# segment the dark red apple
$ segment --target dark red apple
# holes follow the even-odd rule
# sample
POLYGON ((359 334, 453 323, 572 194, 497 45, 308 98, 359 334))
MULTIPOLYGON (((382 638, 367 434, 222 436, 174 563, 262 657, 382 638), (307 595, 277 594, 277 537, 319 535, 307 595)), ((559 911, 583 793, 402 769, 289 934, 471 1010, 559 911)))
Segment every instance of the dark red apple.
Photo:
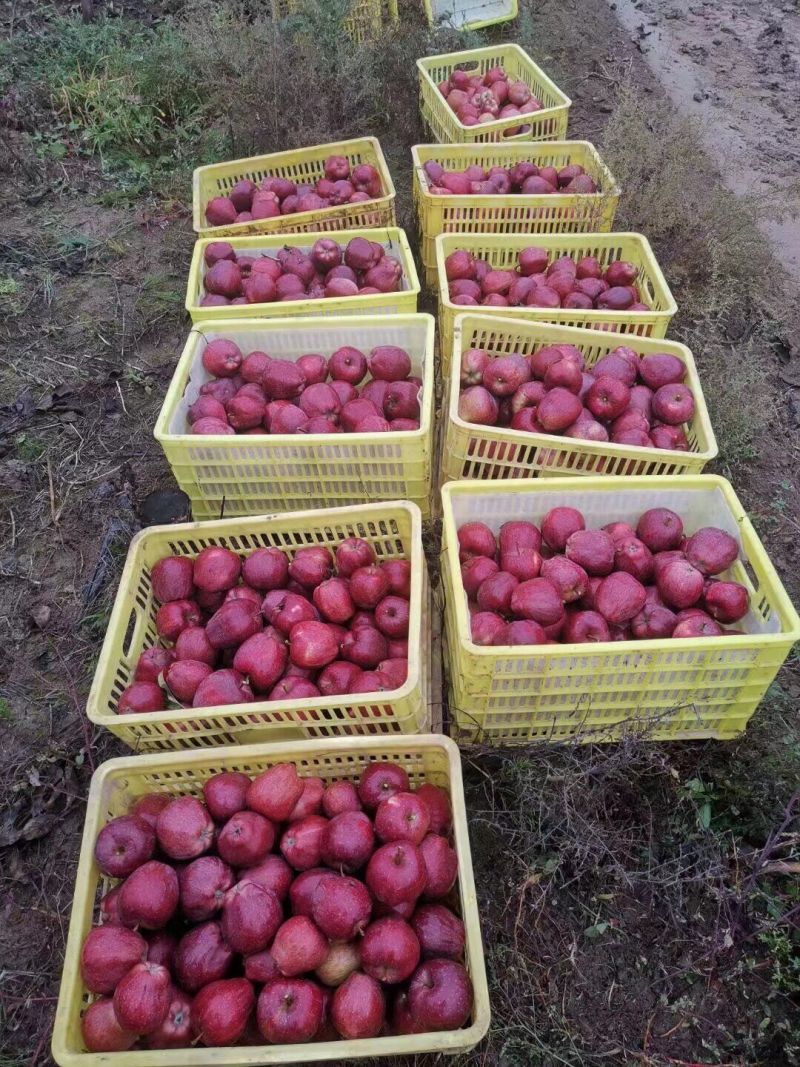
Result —
POLYGON ((336 990, 333 996, 330 1009, 332 1022, 338 1034, 346 1040, 355 1040, 376 1037, 382 1032, 385 1018, 385 1000, 381 989, 376 979, 356 971, 348 977, 336 990))
POLYGON ((323 861, 331 868, 349 872, 355 871, 364 865, 372 854, 375 843, 373 827, 369 817, 362 811, 344 811, 329 821, 323 832, 321 844, 323 861))
POLYGON ((292 870, 282 857, 275 855, 267 855, 261 862, 240 872, 238 882, 252 881, 274 892, 282 902, 287 896, 294 877, 292 870))
POLYGON ((104 1053, 125 1051, 131 1048, 138 1038, 138 1034, 122 1028, 117 1020, 112 998, 101 997, 89 1005, 81 1018, 81 1032, 87 1052, 104 1053))
POLYGON ((242 977, 215 981, 202 988, 192 1002, 191 1011, 193 1032, 202 1045, 209 1047, 222 1047, 236 1044, 244 1032, 255 1003, 255 994, 250 981, 242 977))
POLYGON ((213 843, 215 830, 213 821, 205 805, 195 797, 183 796, 175 799, 159 814, 156 825, 156 834, 159 846, 166 855, 174 859, 183 860, 191 859, 209 850, 213 843))
POLYGON ((137 868, 122 884, 119 897, 119 913, 124 925, 139 927, 145 929, 161 929, 168 923, 177 908, 179 900, 179 886, 177 874, 173 868, 161 862, 152 860, 137 868))
POLYGON ((400 792, 382 801, 377 808, 375 815, 375 830, 381 841, 409 841, 416 845, 420 844, 428 831, 430 820, 428 809, 423 800, 413 793, 407 792, 400 792))
POLYGON ((429 814, 430 822, 429 828, 431 833, 441 834, 447 831, 452 823, 452 809, 449 796, 445 790, 428 782, 418 787, 416 794, 418 798, 424 802, 429 814))
POLYGON ((610 574, 614 567, 615 549, 614 543, 609 534, 602 530, 591 529, 587 530, 578 530, 570 535, 566 543, 565 551, 567 558, 576 563, 584 569, 588 575, 602 577, 610 574))
POLYGON ((257 1003, 257 1023, 260 1033, 269 1043, 278 1045, 304 1043, 312 1040, 319 1029, 323 1019, 323 992, 317 984, 307 979, 278 978, 267 983, 260 992, 257 1003))
POLYGON ((293 763, 284 763, 274 765, 261 773, 252 781, 248 789, 246 798, 248 807, 274 822, 280 822, 286 820, 303 792, 303 783, 293 763))
POLYGON ((428 834, 421 843, 420 848, 426 872, 426 883, 422 894, 424 899, 438 899, 447 895, 455 883, 458 872, 458 860, 455 850, 444 837, 436 834, 428 834))
POLYGON ((124 878, 150 859, 155 851, 156 835, 150 821, 137 814, 128 814, 111 819, 101 830, 95 842, 94 853, 98 866, 103 873, 114 878, 124 878))
POLYGON ((364 883, 355 878, 331 874, 328 878, 320 878, 312 896, 311 917, 322 932, 333 941, 350 941, 362 933, 368 924, 372 911, 372 900, 364 883))
POLYGON ((178 874, 180 891, 180 903, 183 914, 192 922, 199 922, 209 919, 222 908, 225 895, 234 883, 234 875, 229 865, 217 856, 202 856, 183 867, 178 874))
POLYGON ((413 1019, 425 1031, 458 1030, 468 1020, 472 1007, 472 984, 464 967, 455 961, 444 959, 431 959, 422 963, 414 974, 409 985, 408 994, 409 1011, 413 1019))
POLYGON ((730 534, 716 527, 705 527, 698 530, 689 537, 684 547, 686 559, 698 569, 705 576, 715 575, 724 571, 738 558, 739 551, 737 542, 730 534))
POLYGON ((119 925, 104 925, 91 930, 84 941, 80 957, 80 970, 84 985, 90 992, 111 994, 118 983, 135 964, 146 961, 148 944, 140 934, 119 925))
POLYGON ((321 860, 323 838, 325 831, 329 824, 329 820, 320 815, 308 815, 300 820, 290 823, 280 839, 280 851, 293 869, 299 871, 309 870, 319 865, 321 860))
POLYGON ((407 773, 399 764, 383 761, 376 761, 369 764, 361 774, 358 785, 358 796, 366 811, 375 811, 381 802, 396 793, 409 791, 409 781, 407 773))
POLYGON ((459 960, 463 957, 465 945, 465 930, 463 922, 447 907, 438 903, 429 903, 418 907, 411 918, 411 926, 417 936, 423 958, 444 957, 459 960))
POLYGON ((585 521, 583 515, 576 509, 568 507, 556 507, 547 512, 542 521, 541 526, 542 538, 549 548, 555 552, 563 552, 570 536, 574 533, 585 529, 585 521))
POLYGON ((175 973, 180 986, 189 992, 194 992, 209 983, 224 977, 231 967, 234 957, 234 952, 223 938, 219 922, 210 921, 191 928, 179 941, 175 956, 175 973))
POLYGON ((252 881, 240 881, 225 894, 222 911, 221 930, 226 943, 237 953, 250 954, 267 948, 279 927, 283 917, 282 906, 275 893, 252 881))
POLYGON ((680 517, 671 509, 663 508, 654 508, 645 512, 640 516, 636 528, 636 534, 653 553, 676 549, 680 546, 683 536, 683 523, 680 517))
POLYGON ((161 965, 145 962, 134 965, 118 983, 113 994, 114 1011, 120 1028, 141 1035, 151 1033, 158 1029, 167 1016, 171 998, 171 979, 169 971, 161 965))
POLYGON ((282 923, 275 934, 270 951, 281 973, 287 977, 293 977, 314 970, 324 962, 328 951, 328 940, 311 919, 302 915, 295 915, 282 923))
POLYGON ((385 844, 377 849, 370 858, 366 872, 366 882, 374 897, 381 902, 393 906, 415 900, 420 896, 425 887, 427 877, 424 861, 420 850, 409 842, 398 841, 385 844))

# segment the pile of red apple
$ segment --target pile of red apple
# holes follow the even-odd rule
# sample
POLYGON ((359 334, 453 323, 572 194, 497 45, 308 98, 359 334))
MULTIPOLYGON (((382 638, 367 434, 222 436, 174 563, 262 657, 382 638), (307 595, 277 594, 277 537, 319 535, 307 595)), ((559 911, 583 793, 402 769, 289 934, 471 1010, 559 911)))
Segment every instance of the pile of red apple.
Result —
MULTIPOLYGON (((533 94, 527 83, 521 80, 511 80, 502 65, 496 65, 482 75, 456 69, 450 75, 448 79, 438 83, 438 89, 462 124, 469 127, 530 114, 542 110, 543 105, 533 94)), ((523 132, 530 127, 521 125, 508 128, 506 136, 523 132)))
POLYGON ((632 263, 622 260, 613 261, 604 270, 595 256, 586 256, 576 260, 567 255, 558 256, 550 262, 550 253, 544 248, 531 246, 520 251, 516 269, 493 269, 488 260, 477 258, 467 250, 456 250, 446 257, 445 270, 450 302, 460 306, 524 307, 547 309, 600 309, 610 311, 649 311, 648 305, 641 300, 641 294, 637 284, 638 268, 632 263))
POLYGON ((267 303, 384 294, 402 290, 403 269, 399 259, 387 254, 382 244, 358 236, 350 240, 344 248, 334 238, 319 238, 309 251, 287 244, 274 258, 268 255, 239 253, 227 242, 211 242, 204 250, 205 273, 202 280, 205 294, 200 301, 201 307, 267 303))
POLYGON ((258 548, 243 557, 221 545, 203 548, 194 559, 178 555, 164 557, 153 565, 150 575, 154 599, 160 604, 154 621, 161 643, 144 650, 137 661, 132 682, 120 695, 117 708, 119 715, 163 711, 169 706, 200 708, 265 701, 306 699, 311 703, 333 696, 393 691, 404 684, 407 674, 411 566, 406 559, 391 559, 379 564, 370 543, 352 536, 338 544, 335 554, 326 546, 301 547, 290 556, 274 546, 258 548))
POLYGON ((678 357, 667 353, 655 353, 640 357, 631 347, 618 346, 588 370, 581 350, 571 344, 544 346, 527 358, 515 353, 493 357, 484 349, 467 349, 462 355, 458 412, 463 421, 475 424, 508 427, 515 430, 556 435, 583 440, 689 451, 689 442, 682 427, 695 415, 694 393, 684 382, 686 367, 678 357))
POLYGON ((342 346, 328 357, 318 353, 307 353, 295 361, 274 358, 261 351, 252 351, 244 356, 234 340, 219 338, 208 343, 202 354, 203 367, 213 378, 201 386, 199 396, 186 413, 192 434, 229 434, 362 433, 419 430, 421 378, 411 376, 411 358, 404 349, 389 344, 372 349, 368 356, 353 346, 342 346), (369 372, 370 380, 358 389, 369 372))
POLYGON ((377 170, 370 164, 359 164, 351 168, 346 157, 333 155, 324 161, 324 176, 315 183, 296 183, 288 179, 274 176, 264 176, 259 185, 248 179, 239 179, 227 195, 211 198, 205 210, 206 219, 211 226, 220 226, 274 218, 287 215, 368 201, 382 196, 381 178, 377 170))
POLYGON ((294 763, 277 764, 252 779, 240 772, 220 772, 203 785, 203 798, 152 793, 139 797, 127 814, 108 821, 97 837, 94 852, 101 873, 119 881, 100 901, 102 921, 84 940, 79 964, 85 989, 98 996, 81 1017, 83 1038, 89 1052, 123 1051, 135 1047, 153 1049, 299 1043, 452 1030, 463 1027, 472 1010, 472 984, 464 965, 465 927, 450 905, 456 902, 457 856, 450 838, 452 815, 448 793, 431 783, 412 791, 406 771, 395 763, 371 762, 356 785, 344 778, 326 786, 319 777, 299 777, 294 763))
POLYGON ((558 169, 552 166, 539 167, 531 162, 519 162, 508 167, 494 166, 487 169, 479 164, 473 164, 460 171, 445 169, 438 161, 429 160, 423 165, 428 181, 428 192, 434 195, 486 195, 497 196, 513 194, 531 195, 566 194, 590 194, 599 191, 596 183, 580 164, 569 164, 558 169))
POLYGON ((635 529, 626 522, 612 522, 599 529, 587 528, 583 514, 575 508, 563 506, 548 510, 539 527, 528 521, 509 521, 496 534, 482 522, 466 522, 458 531, 462 582, 469 601, 472 641, 480 645, 538 645, 676 638, 704 638, 743 632, 722 628, 743 619, 749 608, 749 591, 738 582, 714 577, 728 570, 738 557, 738 544, 730 534, 716 527, 703 527, 686 536, 681 516, 666 507, 653 508, 640 515, 635 529))

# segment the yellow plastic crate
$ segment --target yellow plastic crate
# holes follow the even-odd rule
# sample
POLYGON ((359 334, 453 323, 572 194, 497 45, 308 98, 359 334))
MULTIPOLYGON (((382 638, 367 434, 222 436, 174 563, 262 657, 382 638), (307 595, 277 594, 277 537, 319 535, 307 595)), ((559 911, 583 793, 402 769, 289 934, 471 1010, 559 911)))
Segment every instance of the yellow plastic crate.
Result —
POLYGON ((457 316, 453 360, 454 372, 450 375, 441 463, 441 480, 531 478, 542 474, 607 475, 661 475, 701 473, 705 465, 717 456, 718 450, 692 352, 680 343, 568 327, 524 322, 514 319, 496 319, 478 314, 457 316), (470 424, 458 416, 461 352, 471 348, 483 348, 498 356, 514 352, 527 356, 550 344, 573 344, 583 352, 588 368, 622 343, 642 355, 666 351, 681 360, 687 368, 686 381, 695 396, 695 416, 685 429, 691 451, 685 452, 603 442, 589 442, 558 435, 525 432, 503 427, 470 424))
POLYGON ((194 520, 311 508, 334 507, 388 499, 408 500, 419 506, 425 519, 430 515, 430 503, 434 377, 434 321, 432 315, 395 315, 380 321, 372 317, 349 317, 338 319, 216 321, 195 326, 188 337, 154 429, 181 489, 190 497, 194 520), (192 435, 187 428, 186 412, 199 394, 200 386, 212 378, 202 367, 201 355, 207 342, 220 337, 234 340, 244 352, 262 349, 277 358, 295 361, 306 352, 329 354, 346 344, 366 351, 383 344, 399 345, 410 353, 413 374, 423 379, 419 430, 407 432, 323 435, 192 435))
POLYGON ((116 759, 102 764, 92 776, 52 1043, 53 1059, 62 1067, 84 1067, 101 1062, 109 1067, 151 1067, 156 1058, 160 1067, 251 1067, 255 1065, 344 1060, 387 1055, 410 1056, 427 1052, 466 1053, 486 1035, 490 1021, 490 1008, 470 847, 459 752, 455 744, 445 736, 428 734, 411 737, 383 738, 353 738, 274 745, 251 745, 212 752, 174 753, 116 759), (372 762, 395 761, 405 768, 413 785, 432 783, 448 791, 453 811, 453 838, 458 860, 458 881, 453 893, 453 905, 460 911, 466 934, 466 965, 472 981, 474 997, 470 1023, 459 1031, 291 1045, 214 1048, 195 1047, 177 1050, 124 1052, 99 1055, 86 1053, 81 1034, 79 1016, 92 998, 85 990, 80 975, 80 952, 83 940, 99 914, 95 900, 111 885, 96 866, 93 851, 98 833, 109 820, 126 812, 137 797, 153 791, 175 795, 200 795, 203 782, 220 771, 239 771, 254 776, 272 765, 293 760, 304 775, 319 775, 326 784, 343 779, 356 782, 364 768, 372 762))
MULTIPOLYGON (((196 240, 189 273, 185 304, 193 322, 216 320, 223 315, 227 319, 285 319, 310 316, 379 315, 416 311, 420 285, 412 253, 404 230, 388 226, 379 229, 347 230, 339 239, 343 245, 357 236, 382 244, 387 253, 399 258, 403 269, 403 289, 397 292, 338 298, 307 299, 266 303, 201 307, 200 302, 204 294, 202 283, 205 272, 204 252, 211 239, 196 240)), ((277 256, 277 252, 288 244, 309 252, 317 239, 332 236, 324 232, 298 234, 293 237, 282 234, 259 235, 229 238, 229 242, 237 253, 277 256)))
POLYGON ((518 0, 424 0, 424 7, 429 24, 443 23, 461 30, 475 30, 513 20, 518 14, 518 0))
POLYGON ((443 487, 443 537, 442 570, 446 607, 445 619, 452 733, 461 742, 527 743, 533 740, 612 741, 627 733, 645 733, 654 740, 736 737, 745 727, 800 634, 800 619, 730 483, 714 475, 577 479, 567 478, 481 483, 461 481, 443 487), (484 521, 496 532, 505 521, 524 519, 539 523, 548 510, 558 505, 580 508, 590 528, 614 521, 635 522, 643 511, 656 506, 672 508, 683 517, 687 531, 714 524, 738 539, 741 557, 730 570, 730 576, 751 591, 751 609, 739 626, 747 632, 741 636, 519 647, 481 647, 470 641, 467 601, 459 572, 457 530, 465 521, 484 521))
POLYGON ((379 142, 375 137, 360 138, 209 165, 195 169, 193 176, 193 227, 198 236, 218 239, 223 236, 268 233, 284 234, 374 228, 395 225, 395 188, 379 142), (275 176, 299 183, 314 183, 324 176, 324 161, 331 155, 345 156, 352 167, 364 163, 373 165, 380 174, 383 196, 367 202, 329 207, 324 209, 216 227, 210 226, 205 217, 206 205, 214 197, 227 195, 233 186, 242 179, 249 179, 257 184, 266 176, 275 176))
POLYGON ((87 714, 92 722, 107 729, 135 751, 169 750, 365 734, 418 733, 428 713, 430 654, 427 572, 422 548, 420 511, 405 500, 387 503, 148 528, 136 535, 131 543, 88 699, 87 714), (205 547, 219 544, 245 555, 259 547, 277 547, 290 553, 309 544, 334 547, 351 535, 371 542, 379 561, 401 557, 412 561, 410 608, 408 678, 402 687, 391 692, 362 696, 343 695, 309 700, 265 701, 203 709, 171 709, 160 712, 118 716, 116 709, 119 696, 130 682, 142 649, 158 643, 155 619, 158 606, 153 597, 150 576, 152 565, 166 554, 194 557, 205 547))
POLYGON ((605 309, 574 309, 514 308, 483 306, 474 309, 474 313, 521 319, 528 322, 547 323, 593 329, 606 329, 634 336, 664 338, 672 316, 677 312, 677 306, 648 241, 642 234, 626 232, 613 233, 512 235, 478 234, 442 234, 435 239, 439 295, 439 328, 444 374, 453 347, 455 318, 466 311, 464 306, 455 304, 450 300, 444 264, 448 255, 458 249, 466 249, 476 257, 486 259, 494 269, 516 269, 519 251, 533 245, 547 249, 553 258, 565 255, 577 260, 585 256, 596 256, 603 269, 612 261, 623 259, 636 265, 638 269, 636 283, 640 289, 643 302, 649 305, 650 311, 612 311, 605 309))
POLYGON ((561 140, 565 138, 571 101, 519 45, 508 43, 493 46, 425 57, 417 60, 420 86, 420 106, 422 117, 436 140, 443 143, 472 143, 476 142, 561 140), (499 119, 494 122, 473 126, 464 126, 438 89, 438 83, 445 81, 456 68, 482 74, 497 64, 503 65, 510 79, 524 81, 543 106, 542 110, 525 116, 499 119), (506 131, 521 125, 528 126, 527 131, 512 135, 506 131))
POLYGON ((436 259, 435 238, 442 233, 508 233, 515 234, 607 232, 611 230, 620 194, 616 181, 593 145, 587 141, 453 145, 419 145, 412 147, 413 187, 426 283, 430 288, 436 284, 436 259), (594 194, 502 195, 434 195, 429 192, 429 183, 424 173, 424 164, 431 159, 448 169, 463 169, 474 163, 488 169, 494 166, 510 167, 519 162, 531 162, 540 167, 553 166, 559 169, 570 164, 580 164, 600 188, 594 194))
MULTIPOLYGON (((345 25, 352 38, 359 43, 380 33, 384 26, 389 27, 388 23, 396 23, 398 19, 397 0, 351 0, 348 16, 345 20, 345 25)), ((298 0, 272 0, 272 18, 278 20, 290 15, 298 8, 298 0)))

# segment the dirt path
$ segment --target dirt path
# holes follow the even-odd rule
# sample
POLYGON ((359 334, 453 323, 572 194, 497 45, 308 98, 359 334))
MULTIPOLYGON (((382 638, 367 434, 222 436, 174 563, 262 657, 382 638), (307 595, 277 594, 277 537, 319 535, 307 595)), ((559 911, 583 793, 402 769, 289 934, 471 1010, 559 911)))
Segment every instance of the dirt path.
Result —
POLYGON ((796 2, 775 3, 758 0, 746 5, 734 0, 609 0, 610 6, 677 108, 697 121, 706 150, 719 163, 724 182, 737 194, 755 196, 763 200, 763 231, 770 237, 779 260, 791 271, 800 268, 800 116, 797 99, 797 79, 800 72, 800 13, 796 2), (780 222, 770 219, 783 210, 789 213, 780 222))

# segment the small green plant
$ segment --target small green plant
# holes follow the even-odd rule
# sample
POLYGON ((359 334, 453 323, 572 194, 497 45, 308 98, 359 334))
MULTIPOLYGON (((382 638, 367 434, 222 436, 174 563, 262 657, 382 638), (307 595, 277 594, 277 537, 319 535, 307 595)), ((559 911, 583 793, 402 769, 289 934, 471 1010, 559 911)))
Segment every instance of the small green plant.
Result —
POLYGON ((20 433, 15 440, 18 454, 22 460, 29 463, 33 463, 39 460, 44 454, 46 450, 46 444, 37 438, 25 433, 20 433))

